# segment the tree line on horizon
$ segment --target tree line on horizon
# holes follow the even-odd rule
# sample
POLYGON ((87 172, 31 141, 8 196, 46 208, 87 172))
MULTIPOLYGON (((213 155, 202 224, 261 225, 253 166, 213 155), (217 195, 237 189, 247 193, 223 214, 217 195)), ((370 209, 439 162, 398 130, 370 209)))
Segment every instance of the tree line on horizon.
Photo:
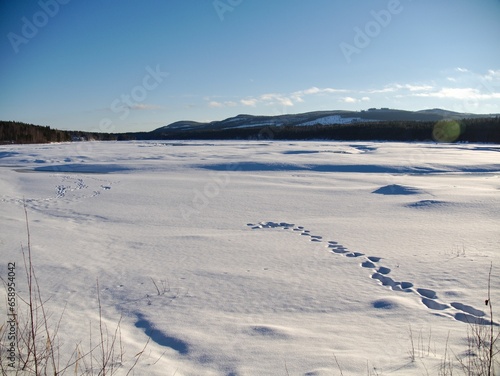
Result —
POLYGON ((53 129, 49 126, 43 126, 37 125, 14 121, 0 121, 0 144, 29 144, 42 143, 63 142, 78 141, 97 140, 101 141, 116 140, 117 136, 108 133, 104 133, 77 131, 69 131, 53 129))
POLYGON ((350 124, 343 124, 300 126, 273 126, 242 128, 216 129, 167 130, 146 132, 112 133, 104 133, 77 131, 68 131, 52 129, 48 126, 41 126, 13 121, 0 121, 0 144, 18 144, 85 141, 169 140, 298 140, 370 141, 427 142, 467 142, 500 143, 500 116, 488 118, 474 118, 458 120, 443 120, 438 122, 424 121, 396 121, 362 122, 350 124))
POLYGON ((150 139, 181 140, 191 139, 196 140, 208 139, 213 140, 219 139, 228 140, 234 139, 243 140, 321 140, 344 141, 364 141, 433 142, 469 142, 500 143, 500 116, 492 118, 479 118, 463 119, 458 121, 452 120, 443 120, 438 122, 430 121, 396 121, 362 122, 346 124, 299 126, 271 126, 246 128, 212 129, 165 131, 148 133, 146 137, 150 139))

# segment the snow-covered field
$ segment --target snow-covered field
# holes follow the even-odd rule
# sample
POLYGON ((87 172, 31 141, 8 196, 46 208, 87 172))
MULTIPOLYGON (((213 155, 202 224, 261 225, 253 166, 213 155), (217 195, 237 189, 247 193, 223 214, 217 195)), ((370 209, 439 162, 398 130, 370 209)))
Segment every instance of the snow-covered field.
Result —
MULTIPOLYGON (((153 142, 91 143, 0 146, 0 223, 1 275, 5 277, 8 262, 16 262, 19 295, 27 292, 22 276, 21 242, 26 245, 23 197, 28 211, 34 262, 46 308, 56 322, 65 308, 59 331, 62 356, 70 354, 78 343, 88 343, 90 330, 96 337, 98 321, 97 279, 104 322, 111 332, 120 320, 125 369, 133 364, 132 358, 150 341, 134 375, 338 375, 341 369, 344 375, 436 375, 447 345, 458 356, 466 350, 467 321, 488 322, 488 309, 485 305, 489 269, 492 262, 492 302, 500 308, 500 147, 495 145, 310 142, 153 142), (409 359, 413 347, 416 360, 409 359)), ((6 304, 0 304, 2 321, 6 316, 6 304)))

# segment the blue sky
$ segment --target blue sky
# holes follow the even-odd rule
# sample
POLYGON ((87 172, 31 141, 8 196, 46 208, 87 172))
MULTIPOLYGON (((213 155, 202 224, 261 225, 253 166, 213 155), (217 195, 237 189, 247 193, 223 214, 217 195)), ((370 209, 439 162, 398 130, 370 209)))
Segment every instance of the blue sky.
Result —
POLYGON ((358 110, 373 107, 386 107, 413 110, 437 107, 461 112, 484 113, 500 113, 500 0, 368 0, 346 1, 322 0, 87 0, 0 1, 0 119, 21 121, 65 129, 120 132, 150 130, 180 120, 210 121, 219 120, 239 114, 270 115, 337 109, 358 110))

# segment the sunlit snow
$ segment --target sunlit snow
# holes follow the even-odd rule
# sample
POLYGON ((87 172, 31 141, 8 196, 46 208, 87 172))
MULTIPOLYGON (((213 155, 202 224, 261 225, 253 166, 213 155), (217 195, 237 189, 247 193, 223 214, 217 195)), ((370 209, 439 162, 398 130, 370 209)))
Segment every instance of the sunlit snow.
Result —
MULTIPOLYGON (((485 305, 489 268, 492 263, 491 300, 499 303, 500 147, 494 145, 315 142, 183 142, 97 142, 43 145, 5 145, 0 148, 0 185, 2 276, 9 261, 18 264, 18 294, 26 294, 26 282, 22 280, 21 243, 26 244, 23 201, 28 212, 34 263, 47 310, 57 319, 64 310, 59 331, 62 355, 68 357, 78 344, 89 340, 89 328, 98 326, 97 280, 104 323, 112 330, 120 319, 125 372, 149 339, 145 353, 134 370, 137 375, 329 375, 342 373, 346 375, 374 374, 409 375, 436 374, 447 344, 458 355, 465 351, 468 322, 489 323, 489 311, 485 305), (414 337, 417 361, 410 361, 410 327, 414 337)), ((0 313, 5 318, 5 304, 1 304, 0 313)))

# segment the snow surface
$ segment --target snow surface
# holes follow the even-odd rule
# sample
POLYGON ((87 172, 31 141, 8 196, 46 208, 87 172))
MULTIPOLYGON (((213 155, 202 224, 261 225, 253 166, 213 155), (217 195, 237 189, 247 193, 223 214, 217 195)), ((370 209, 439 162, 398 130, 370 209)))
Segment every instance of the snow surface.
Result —
MULTIPOLYGON (((361 118, 341 117, 343 116, 337 115, 332 115, 330 116, 322 117, 317 119, 300 124, 300 126, 322 125, 339 124, 351 124, 354 122, 358 122, 362 120, 361 118)), ((372 121, 370 120, 363 120, 366 121, 372 121)))
MULTIPOLYGON (((437 374, 446 342, 457 355, 465 351, 468 321, 489 322, 486 306, 488 269, 493 262, 492 302, 500 302, 500 230, 500 147, 494 145, 312 142, 90 142, 46 145, 8 145, 0 147, 1 275, 5 277, 8 261, 22 266, 21 243, 26 244, 23 198, 28 208, 34 262, 47 309, 56 321, 65 308, 59 332, 64 357, 69 355, 78 343, 88 343, 90 327, 98 326, 97 279, 99 283, 103 320, 111 331, 120 319, 126 371, 133 361, 129 360, 151 339, 134 375, 334 375, 342 369, 344 375, 390 374, 395 375, 437 374), (416 361, 410 361, 410 326, 414 336, 416 361), (153 281, 162 289, 159 295, 153 281)), ((27 292, 18 266, 18 294, 27 292)), ((3 303, 0 315, 6 317, 3 303)))
MULTIPOLYGON (((222 128, 225 129, 233 129, 244 128, 261 127, 272 126, 276 126, 278 127, 282 125, 281 123, 276 123, 276 121, 272 120, 270 121, 255 123, 249 122, 239 126, 234 126, 222 128)), ((240 119, 235 119, 238 120, 242 120, 240 119)), ((234 120, 229 120, 232 121, 234 120)))

